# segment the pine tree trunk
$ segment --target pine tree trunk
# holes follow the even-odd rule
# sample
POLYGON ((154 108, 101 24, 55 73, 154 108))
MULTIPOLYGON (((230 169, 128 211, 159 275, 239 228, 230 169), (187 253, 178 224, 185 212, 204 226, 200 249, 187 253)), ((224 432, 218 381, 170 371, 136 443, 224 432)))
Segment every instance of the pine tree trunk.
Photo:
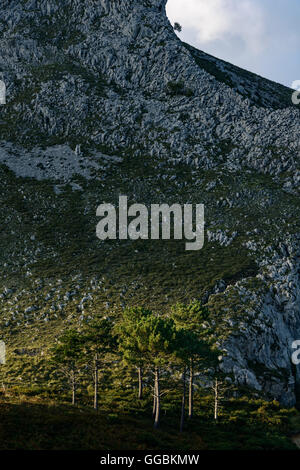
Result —
POLYGON ((95 360, 94 379, 94 409, 97 410, 98 410, 98 355, 96 352, 95 356, 95 360))
POLYGON ((155 417, 154 428, 156 429, 159 427, 160 423, 160 390, 159 373, 159 369, 157 368, 155 368, 155 386, 156 404, 156 408, 155 417))
POLYGON ((214 414, 214 418, 216 422, 218 419, 218 404, 219 400, 218 387, 218 380, 216 380, 215 383, 215 399, 214 414))
POLYGON ((75 405, 76 401, 76 385, 75 372, 73 369, 72 374, 71 382, 72 384, 72 405, 75 405))
POLYGON ((139 384, 138 399, 141 400, 143 396, 143 371, 141 367, 139 367, 138 370, 138 380, 139 384))
POLYGON ((182 375, 183 385, 183 391, 182 400, 181 417, 180 428, 180 432, 183 432, 184 425, 185 411, 186 393, 186 368, 184 368, 183 377, 182 375))
POLYGON ((153 394, 153 409, 152 414, 153 418, 155 418, 156 412, 156 386, 154 383, 153 394))
POLYGON ((190 367, 189 382, 189 411, 188 418, 191 419, 192 419, 193 415, 194 401, 194 366, 192 358, 191 361, 190 367))

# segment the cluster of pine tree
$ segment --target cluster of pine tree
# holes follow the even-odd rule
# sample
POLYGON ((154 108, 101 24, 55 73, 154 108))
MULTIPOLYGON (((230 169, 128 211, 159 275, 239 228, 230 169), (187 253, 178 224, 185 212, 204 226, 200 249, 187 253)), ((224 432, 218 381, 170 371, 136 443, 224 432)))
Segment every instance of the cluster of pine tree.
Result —
POLYGON ((137 397, 140 401, 143 397, 143 389, 145 377, 152 377, 153 395, 153 408, 154 428, 159 427, 160 421, 162 397, 168 392, 161 387, 161 378, 167 373, 180 374, 182 382, 182 398, 180 430, 183 430, 185 415, 186 404, 188 400, 188 418, 192 418, 194 410, 194 390, 195 374, 206 371, 210 376, 210 381, 214 377, 215 391, 215 420, 218 416, 218 396, 219 392, 218 369, 220 352, 216 348, 212 332, 208 324, 209 311, 196 301, 188 305, 176 304, 168 316, 162 316, 142 307, 133 307, 125 309, 120 319, 116 323, 108 318, 102 318, 96 317, 87 323, 79 330, 72 329, 63 334, 51 352, 51 359, 56 369, 61 372, 68 381, 72 394, 72 404, 76 403, 76 391, 80 381, 80 372, 83 367, 91 372, 94 388, 94 408, 98 410, 99 369, 106 362, 106 358, 114 356, 117 361, 122 361, 127 367, 137 369, 137 397))

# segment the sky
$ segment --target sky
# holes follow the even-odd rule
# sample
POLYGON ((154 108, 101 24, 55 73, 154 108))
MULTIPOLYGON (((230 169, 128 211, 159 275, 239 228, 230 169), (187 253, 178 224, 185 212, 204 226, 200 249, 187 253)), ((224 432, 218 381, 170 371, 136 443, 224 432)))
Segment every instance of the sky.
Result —
POLYGON ((291 87, 292 83, 300 80, 300 0, 168 0, 167 13, 171 23, 178 22, 182 25, 183 31, 178 36, 186 42, 210 54, 277 82, 291 87))

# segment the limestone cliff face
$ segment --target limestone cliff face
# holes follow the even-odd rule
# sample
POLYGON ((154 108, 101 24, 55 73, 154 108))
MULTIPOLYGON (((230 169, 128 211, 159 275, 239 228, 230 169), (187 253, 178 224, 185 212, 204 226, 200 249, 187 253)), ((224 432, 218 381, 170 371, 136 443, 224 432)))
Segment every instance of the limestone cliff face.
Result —
MULTIPOLYGON (((299 110, 291 108, 277 110, 251 105, 260 93, 262 99, 272 101, 272 94, 281 93, 275 86, 266 92, 259 82, 247 90, 244 79, 236 75, 230 88, 198 66, 194 55, 177 39, 166 16, 163 2, 120 1, 116 2, 92 1, 21 1, 4 2, 1 12, 1 66, 3 78, 7 81, 9 106, 3 111, 9 122, 22 119, 28 141, 38 143, 39 137, 32 136, 39 130, 45 139, 54 136, 62 142, 75 136, 86 142, 87 134, 94 145, 101 143, 113 148, 134 147, 133 142, 141 149, 196 164, 204 168, 214 168, 220 165, 229 168, 254 168, 277 177, 281 174, 287 189, 298 191, 300 175, 297 170, 299 110), (232 142, 227 153, 217 160, 214 146, 228 139, 232 142), (244 82, 246 97, 238 91, 244 82), (181 120, 182 115, 190 116, 186 123, 181 120), (150 127, 152 136, 148 140, 150 127)), ((17 140, 24 143, 24 136, 11 125, 8 132, 17 140)))
POLYGON ((268 392, 272 396, 287 405, 295 405, 295 399, 299 400, 299 389, 300 379, 299 368, 292 364, 291 357, 293 352, 292 343, 299 337, 300 319, 300 254, 299 243, 300 239, 299 235, 284 244, 281 244, 277 251, 270 253, 262 262, 262 272, 257 276, 262 282, 263 291, 247 290, 240 282, 235 286, 246 307, 243 320, 238 324, 238 333, 229 338, 226 348, 228 352, 223 364, 224 370, 233 370, 237 380, 240 384, 246 384, 258 390, 268 392))
MULTIPOLYGON (((0 162, 19 176, 54 182, 57 188, 71 182, 75 174, 92 180, 108 157, 117 162, 130 155, 133 160, 147 156, 155 161, 190 165, 195 187, 199 187, 210 212, 208 245, 229 247, 238 242, 256 261, 259 271, 250 284, 247 276, 237 281, 217 279, 223 286, 221 295, 216 287, 207 291, 206 301, 216 307, 220 297, 227 299, 229 307, 234 297, 240 315, 227 314, 218 329, 228 350, 223 369, 235 374, 237 381, 268 392, 288 404, 294 403, 299 372, 291 364, 291 341, 300 338, 299 281, 299 221, 298 217, 300 172, 299 167, 299 109, 292 106, 290 90, 239 69, 184 44, 177 38, 166 16, 164 0, 2 0, 0 15, 0 76, 7 84, 7 104, 0 109, 0 162), (264 175, 267 186, 258 188, 255 181, 264 175), (245 212, 249 206, 253 212, 251 221, 245 212), (77 158, 80 146, 85 165, 77 158)), ((157 169, 158 180, 162 181, 162 170, 157 169)))

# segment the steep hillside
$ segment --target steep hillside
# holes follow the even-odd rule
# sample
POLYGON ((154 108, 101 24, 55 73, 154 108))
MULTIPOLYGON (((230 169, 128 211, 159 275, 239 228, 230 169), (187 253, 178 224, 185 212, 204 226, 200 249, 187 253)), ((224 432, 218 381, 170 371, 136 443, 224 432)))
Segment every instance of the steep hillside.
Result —
MULTIPOLYGON (((11 359, 16 353, 41 355, 62 329, 100 311, 117 313, 127 304, 146 304, 165 312, 177 300, 201 299, 211 308, 216 339, 228 350, 222 367, 240 383, 289 405, 295 404, 300 380, 300 371, 291 364, 291 342, 300 338, 299 121, 299 109, 293 106, 287 89, 211 57, 180 42, 166 16, 164 0, 3 0, 0 15, 0 69, 7 88, 7 105, 0 107, 1 239, 0 325, 11 359), (120 194, 126 194, 132 203, 204 203, 206 207, 206 240, 204 249, 195 253, 185 252, 183 243, 176 241, 100 242, 95 235, 97 206, 104 201, 117 204, 120 194)), ((13 358, 6 367, 13 370, 13 358)))

